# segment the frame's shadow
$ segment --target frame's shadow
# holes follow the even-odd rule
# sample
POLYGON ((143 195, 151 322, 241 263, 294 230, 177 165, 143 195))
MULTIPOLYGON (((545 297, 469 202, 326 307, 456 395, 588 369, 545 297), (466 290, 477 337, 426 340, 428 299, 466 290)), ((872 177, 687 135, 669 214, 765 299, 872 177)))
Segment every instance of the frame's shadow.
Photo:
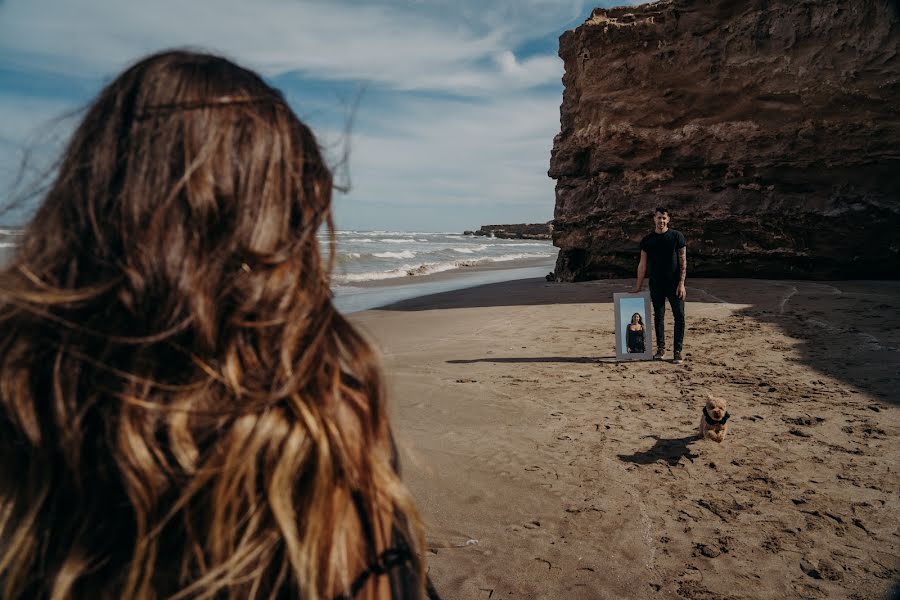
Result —
POLYGON ((585 364, 598 363, 617 363, 616 357, 576 357, 554 356, 546 357, 502 357, 470 359, 459 359, 447 360, 446 363, 453 364, 494 363, 579 363, 585 364))
POLYGON ((654 435, 644 437, 652 437, 655 441, 654 445, 647 450, 636 452, 630 455, 619 454, 618 458, 623 461, 641 465, 653 464, 663 459, 671 466, 676 466, 682 458, 692 459, 696 454, 691 453, 690 445, 699 440, 698 435, 692 435, 680 438, 661 438, 654 435))

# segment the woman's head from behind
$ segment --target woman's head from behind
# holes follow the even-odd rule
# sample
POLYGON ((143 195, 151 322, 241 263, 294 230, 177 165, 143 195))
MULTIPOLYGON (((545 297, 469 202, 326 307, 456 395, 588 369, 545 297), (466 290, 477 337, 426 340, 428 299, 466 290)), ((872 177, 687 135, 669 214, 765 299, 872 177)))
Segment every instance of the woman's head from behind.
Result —
POLYGON ((297 119, 282 97, 255 74, 216 56, 174 50, 146 58, 111 82, 91 106, 63 156, 56 179, 26 233, 20 251, 0 277, 0 557, 0 596, 107 597, 267 597, 288 591, 310 599, 345 592, 369 560, 392 541, 392 529, 415 548, 419 537, 414 507, 391 466, 391 444, 377 364, 368 346, 333 308, 316 233, 330 219, 331 176, 310 130, 297 119))
POLYGON ((331 177, 310 130, 295 117, 279 93, 254 74, 220 57, 184 52, 167 52, 142 60, 111 83, 90 108, 61 162, 59 176, 34 220, 27 242, 44 246, 40 254, 49 262, 68 262, 65 286, 106 283, 109 277, 124 277, 118 296, 124 306, 146 316, 147 309, 162 320, 189 315, 207 344, 216 344, 218 324, 208 318, 219 295, 241 285, 239 275, 261 267, 270 286, 273 273, 291 274, 279 279, 285 293, 302 280, 301 291, 322 301, 328 292, 315 237, 319 226, 330 214, 331 177), (45 246, 55 244, 68 250, 64 261, 45 246), (154 299, 154 306, 137 306, 142 299, 154 299), (168 302, 190 302, 191 307, 173 306, 168 302), (72 238, 78 238, 77 252, 72 255, 72 238))

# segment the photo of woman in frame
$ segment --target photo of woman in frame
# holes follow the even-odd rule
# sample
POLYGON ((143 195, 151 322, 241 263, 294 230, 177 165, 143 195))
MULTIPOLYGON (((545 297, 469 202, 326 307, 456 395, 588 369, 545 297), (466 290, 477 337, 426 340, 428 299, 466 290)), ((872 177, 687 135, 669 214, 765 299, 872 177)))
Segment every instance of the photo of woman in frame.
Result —
POLYGON ((653 332, 651 327, 647 326, 651 317, 651 304, 648 292, 640 293, 614 293, 615 343, 616 357, 620 360, 652 360, 652 351, 651 353, 653 332))
POLYGON ((644 324, 640 313, 636 312, 631 316, 631 321, 626 331, 626 347, 628 353, 645 353, 644 328, 644 324))

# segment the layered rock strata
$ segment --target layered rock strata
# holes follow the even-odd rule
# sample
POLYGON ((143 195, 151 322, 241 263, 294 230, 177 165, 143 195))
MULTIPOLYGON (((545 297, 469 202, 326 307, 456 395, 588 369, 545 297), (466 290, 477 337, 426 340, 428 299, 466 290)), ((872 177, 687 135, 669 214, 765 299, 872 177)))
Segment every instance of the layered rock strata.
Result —
POLYGON ((565 64, 561 130, 554 142, 549 173, 557 181, 553 241, 560 249, 555 276, 567 281, 634 275, 640 238, 651 230, 653 207, 664 204, 672 213, 672 226, 687 235, 690 276, 789 278, 899 278, 900 270, 900 9, 894 0, 671 0, 634 7, 595 10, 585 24, 560 36, 560 54, 565 64))

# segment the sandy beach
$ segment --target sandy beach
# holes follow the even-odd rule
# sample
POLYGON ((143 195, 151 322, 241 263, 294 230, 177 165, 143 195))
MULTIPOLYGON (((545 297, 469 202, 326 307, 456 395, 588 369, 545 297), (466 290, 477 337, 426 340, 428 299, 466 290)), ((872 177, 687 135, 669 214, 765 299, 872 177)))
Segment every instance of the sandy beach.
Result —
MULTIPOLYGON (((679 366, 669 362, 617 362, 614 350, 612 293, 629 290, 632 280, 563 284, 527 279, 421 297, 351 316, 383 352, 404 476, 419 501, 425 521, 430 574, 445 599, 568 598, 885 598, 900 578, 900 405, 900 282, 812 282, 741 280, 693 280, 688 282, 686 362, 679 366), (708 391, 728 399, 731 429, 723 445, 696 439, 703 401, 708 391)), ((670 312, 667 339, 672 337, 670 312)))

